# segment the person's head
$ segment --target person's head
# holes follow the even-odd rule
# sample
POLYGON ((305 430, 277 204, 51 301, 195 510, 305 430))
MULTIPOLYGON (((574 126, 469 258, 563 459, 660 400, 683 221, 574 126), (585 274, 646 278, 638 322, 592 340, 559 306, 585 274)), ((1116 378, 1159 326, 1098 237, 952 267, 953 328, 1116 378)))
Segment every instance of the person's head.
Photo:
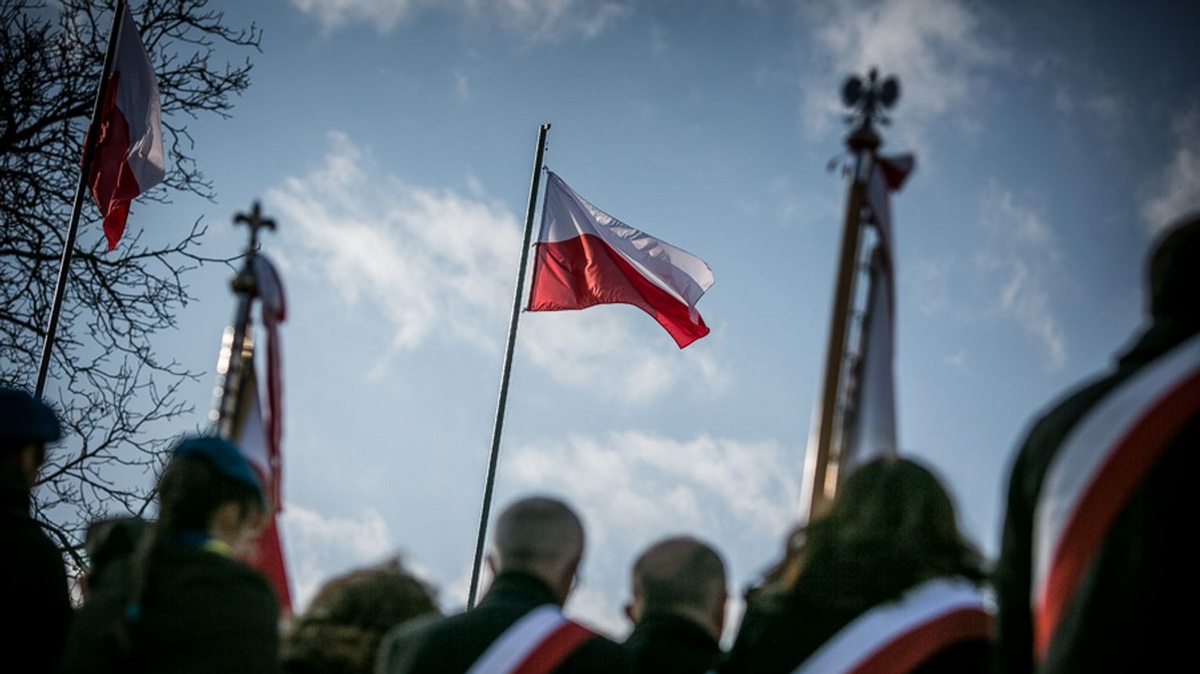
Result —
POLYGON ((494 573, 498 574, 509 571, 519 571, 531 574, 543 580, 553 589, 561 602, 565 602, 569 594, 582 558, 584 546, 584 531, 580 519, 568 505, 557 499, 545 497, 530 497, 515 502, 505 509, 497 519, 488 561, 494 573))
POLYGON ((1153 247, 1146 268, 1150 310, 1152 317, 1187 321, 1191 323, 1200 322, 1200 302, 1196 289, 1200 287, 1200 210, 1180 218, 1160 234, 1153 247))
POLYGON ((329 580, 319 590, 304 613, 296 618, 284 633, 281 644, 281 654, 285 671, 309 674, 369 674, 374 672, 378 650, 384 634, 392 628, 418 617, 440 614, 433 589, 406 569, 399 559, 392 559, 380 565, 354 570, 329 580))
POLYGON ((0 386, 0 464, 4 481, 18 483, 28 490, 36 483, 38 471, 45 459, 45 445, 61 438, 60 426, 54 411, 47 405, 22 389, 0 386))
POLYGON ((88 559, 87 573, 82 579, 82 590, 85 597, 95 590, 104 580, 106 571, 117 561, 129 557, 134 554, 143 536, 149 528, 149 522, 139 517, 131 516, 104 517, 91 523, 87 528, 84 541, 84 551, 88 559))
POLYGON ((159 515, 157 526, 161 533, 202 532, 237 549, 252 542, 260 531, 266 506, 263 488, 255 471, 237 447, 230 442, 214 436, 192 436, 181 439, 174 447, 171 458, 160 476, 158 485, 159 515))
POLYGON ((943 483, 929 468, 912 459, 891 456, 874 459, 861 465, 841 483, 826 513, 807 525, 804 558, 796 584, 827 599, 871 603, 882 602, 927 579, 957 575, 980 581, 984 575, 982 556, 960 531, 955 506, 943 483), (828 578, 837 578, 836 588, 829 585, 828 578))
POLYGON ((651 545, 637 558, 632 569, 632 602, 626 606, 626 614, 636 625, 647 614, 670 614, 686 618, 698 624, 719 640, 724 627, 727 586, 725 565, 719 553, 711 546, 693 537, 681 536, 663 539, 651 545))

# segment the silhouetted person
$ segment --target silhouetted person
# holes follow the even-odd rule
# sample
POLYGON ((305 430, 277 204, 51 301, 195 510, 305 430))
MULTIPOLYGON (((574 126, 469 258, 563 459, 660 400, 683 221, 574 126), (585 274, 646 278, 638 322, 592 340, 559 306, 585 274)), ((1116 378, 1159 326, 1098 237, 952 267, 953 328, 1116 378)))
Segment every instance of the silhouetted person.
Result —
POLYGON ((671 537, 653 544, 638 557, 632 569, 632 600, 625 611, 635 627, 624 643, 632 658, 634 672, 638 674, 703 674, 711 670, 721 656, 720 638, 724 627, 727 590, 725 565, 717 551, 705 543, 692 537, 671 537))
POLYGON ((404 568, 399 559, 393 559, 383 564, 354 570, 331 579, 320 588, 304 613, 293 620, 284 633, 282 643, 283 666, 286 674, 374 674, 381 637, 390 629, 420 616, 440 616, 431 587, 404 568))
POLYGON ((75 618, 60 669, 61 673, 198 674, 235 671, 241 674, 276 674, 281 671, 279 655, 279 604, 266 578, 236 558, 238 551, 250 548, 265 524, 265 498, 257 474, 235 445, 215 437, 189 437, 177 442, 157 484, 157 519, 141 537, 131 557, 105 562, 102 582, 98 582, 75 618))
POLYGON ((985 577, 981 555, 961 533, 952 499, 938 478, 929 469, 911 459, 888 456, 871 460, 858 467, 839 487, 826 512, 805 525, 799 551, 789 545, 788 556, 794 563, 784 564, 776 583, 754 594, 730 654, 720 671, 724 674, 835 674, 865 671, 904 674, 974 674, 988 671, 991 618, 979 589, 985 577))
POLYGON ((384 674, 463 674, 468 671, 491 674, 505 674, 534 661, 542 665, 537 671, 565 674, 619 674, 630 671, 627 655, 620 645, 563 616, 561 608, 570 594, 584 550, 584 531, 578 516, 561 500, 536 497, 520 500, 508 507, 498 518, 487 562, 496 577, 477 607, 460 614, 435 621, 413 621, 388 634, 381 648, 379 671, 384 674))
POLYGON ((64 647, 72 615, 65 563, 61 552, 30 513, 32 490, 37 481, 38 472, 45 459, 46 445, 61 438, 59 423, 52 409, 23 390, 0 386, 0 597, 8 619, 0 630, 0 649, 7 659, 20 658, 27 672, 53 672, 64 647))
POLYGON ((1194 624, 1187 612, 1198 602, 1192 536, 1195 526, 1198 459, 1200 455, 1200 211, 1177 222, 1157 238, 1146 263, 1149 324, 1109 370, 1071 392, 1035 419, 1011 467, 1002 544, 996 574, 998 610, 997 668, 1005 674, 1122 671, 1171 671, 1190 660, 1194 624))

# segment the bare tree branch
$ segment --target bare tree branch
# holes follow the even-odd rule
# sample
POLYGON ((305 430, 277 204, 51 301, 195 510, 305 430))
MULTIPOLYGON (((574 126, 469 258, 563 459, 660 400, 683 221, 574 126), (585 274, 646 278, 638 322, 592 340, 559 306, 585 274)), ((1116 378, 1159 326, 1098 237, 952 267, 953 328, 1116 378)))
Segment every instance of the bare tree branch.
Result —
MULTIPOLYGON (((81 237, 73 254, 45 398, 59 413, 67 438, 49 454, 34 506, 70 559, 82 566, 81 542, 87 525, 102 514, 144 514, 152 501, 152 476, 161 466, 164 453, 178 431, 176 421, 193 410, 191 402, 181 398, 182 385, 199 377, 172 358, 161 359, 155 351, 154 336, 177 325, 177 312, 192 299, 186 280, 190 272, 206 264, 231 262, 198 254, 206 230, 198 218, 174 241, 147 243, 139 230, 129 230, 116 251, 106 253, 102 236, 81 237)), ((33 389, 79 172, 84 140, 100 76, 115 3, 90 0, 5 0, 0 6, 0 86, 6 101, 0 108, 0 382, 33 389)), ((214 188, 192 159, 193 136, 186 122, 213 115, 229 117, 235 99, 250 86, 251 61, 225 62, 218 54, 258 51, 262 32, 257 26, 227 27, 224 14, 208 7, 208 0, 146 0, 136 3, 134 17, 153 64, 160 91, 168 169, 164 182, 140 198, 164 202, 173 194, 190 193, 211 200, 214 188)), ((89 200, 82 217, 97 232, 100 216, 89 200)))

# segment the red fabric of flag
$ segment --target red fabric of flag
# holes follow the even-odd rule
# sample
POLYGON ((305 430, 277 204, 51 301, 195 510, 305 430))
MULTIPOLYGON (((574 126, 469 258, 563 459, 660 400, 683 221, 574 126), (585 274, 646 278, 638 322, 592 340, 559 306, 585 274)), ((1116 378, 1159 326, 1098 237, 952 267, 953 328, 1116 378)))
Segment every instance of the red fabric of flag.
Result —
POLYGON ((87 180, 94 199, 102 214, 104 230, 110 251, 115 248, 124 231, 131 200, 165 178, 160 98, 152 67, 129 10, 126 6, 118 27, 117 45, 113 60, 112 72, 104 86, 104 95, 95 125, 88 137, 93 144, 87 180))
POLYGON ((579 196, 556 175, 549 171, 540 233, 537 242, 528 307, 530 311, 575 310, 600 304, 623 303, 638 307, 653 317, 672 337, 681 349, 708 334, 709 329, 695 308, 696 303, 714 282, 711 270, 704 261, 689 253, 639 231, 604 213, 579 196))

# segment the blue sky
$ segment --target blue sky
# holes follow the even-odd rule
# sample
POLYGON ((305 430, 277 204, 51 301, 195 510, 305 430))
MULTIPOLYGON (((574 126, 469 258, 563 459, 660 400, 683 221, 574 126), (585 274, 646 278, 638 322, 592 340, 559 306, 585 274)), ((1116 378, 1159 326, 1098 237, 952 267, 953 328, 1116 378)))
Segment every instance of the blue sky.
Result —
MULTIPOLYGON (((230 220, 257 199, 279 226, 264 243, 283 274, 291 311, 283 331, 286 395, 284 544, 300 609, 328 576, 399 553, 436 585, 448 611, 466 602, 538 125, 551 122, 545 163, 597 208, 707 260, 717 281, 698 306, 713 333, 682 351, 650 317, 627 305, 521 316, 493 507, 534 491, 564 496, 581 511, 591 537, 581 581, 567 611, 620 636, 629 628, 619 609, 629 596, 627 571, 639 549, 665 534, 688 533, 713 541, 726 558, 735 596, 776 558, 786 528, 797 519, 805 447, 825 354, 846 184, 827 164, 844 149, 840 83, 875 66, 900 79, 902 91, 882 150, 917 154, 917 170, 893 201, 897 274, 897 387, 901 449, 934 465, 954 492, 966 531, 989 555, 996 552, 1007 466, 1026 425, 1040 407, 1108 362, 1142 321, 1139 279, 1147 244, 1165 221, 1200 205, 1200 84, 1191 65, 1200 7, 1175 3, 895 0, 846 2, 495 0, 214 0, 233 26, 256 21, 265 31, 249 88, 229 118, 192 121, 198 164, 216 184, 215 203, 179 197, 171 205, 134 204, 130 229, 183 230, 199 217, 211 227, 202 252, 216 257, 240 253, 246 234, 230 220)), ((190 276, 197 300, 157 342, 160 353, 210 373, 233 306, 228 269, 213 265, 190 276)), ((211 403, 211 378, 193 387, 200 425, 211 403)))

